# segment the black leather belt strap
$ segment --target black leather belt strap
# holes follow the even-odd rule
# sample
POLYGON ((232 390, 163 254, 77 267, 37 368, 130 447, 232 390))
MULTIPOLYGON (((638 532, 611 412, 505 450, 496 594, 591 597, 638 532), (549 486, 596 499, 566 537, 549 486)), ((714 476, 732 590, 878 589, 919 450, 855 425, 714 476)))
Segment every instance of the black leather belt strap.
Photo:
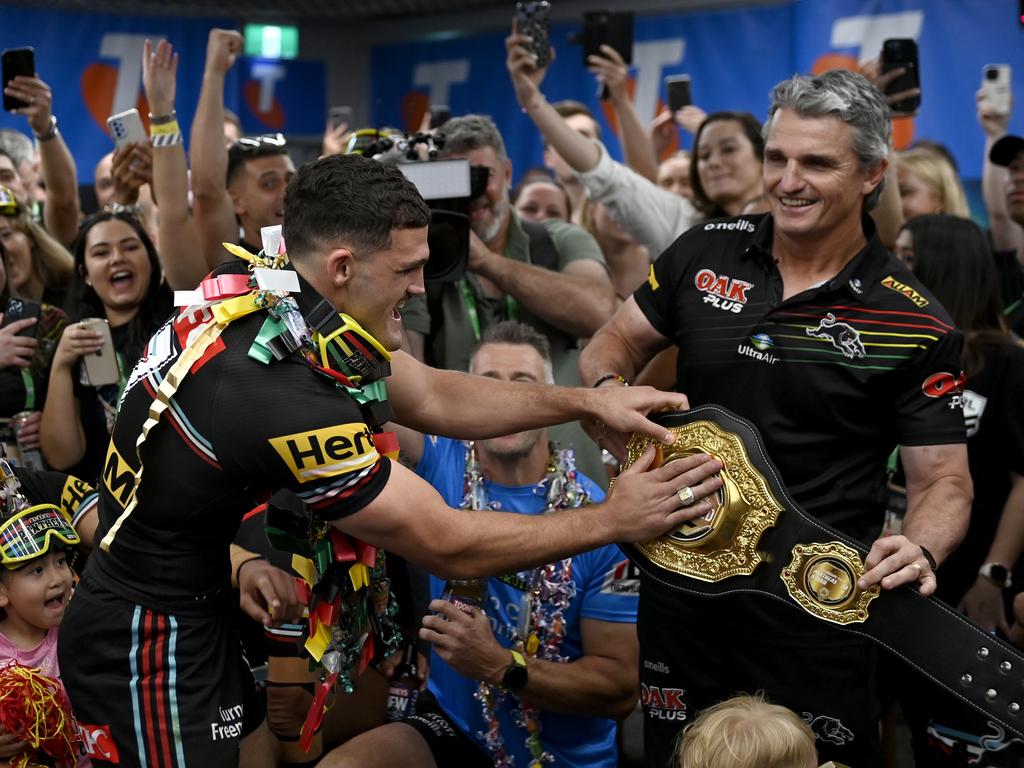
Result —
MULTIPOLYGON (((883 646, 956 697, 1017 736, 1024 739, 1024 654, 991 635, 959 612, 935 598, 924 598, 910 585, 891 590, 860 590, 856 586, 867 550, 861 544, 804 512, 788 493, 754 426, 718 405, 704 405, 685 412, 654 414, 651 419, 677 433, 675 445, 660 452, 665 462, 689 453, 708 452, 724 460, 723 487, 716 512, 650 543, 622 546, 646 576, 681 591, 708 596, 745 593, 761 593, 883 646)), ((636 436, 630 444, 629 464, 646 446, 650 439, 636 436)))

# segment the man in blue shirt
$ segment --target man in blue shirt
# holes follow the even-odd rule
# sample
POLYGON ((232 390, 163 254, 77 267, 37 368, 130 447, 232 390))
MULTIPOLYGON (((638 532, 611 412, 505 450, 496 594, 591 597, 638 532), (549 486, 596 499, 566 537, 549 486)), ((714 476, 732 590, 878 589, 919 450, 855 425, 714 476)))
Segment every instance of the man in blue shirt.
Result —
MULTIPOLYGON (((621 551, 611 544, 537 570, 487 579, 483 610, 469 612, 442 598, 446 582, 431 576, 432 615, 425 616, 420 637, 433 643, 428 689, 419 696, 416 716, 359 736, 330 755, 325 765, 348 765, 372 754, 374 764, 386 764, 388 753, 399 749, 404 763, 492 767, 510 757, 523 768, 547 752, 558 766, 616 766, 616 720, 625 717, 637 702, 638 650, 635 630, 638 578, 621 551), (477 696, 490 694, 491 711, 477 696), (530 596, 542 589, 547 600, 530 596)), ((468 444, 398 428, 404 455, 453 507, 462 505, 468 489, 489 509, 532 515, 543 513, 568 495, 551 492, 552 480, 574 482, 565 454, 552 450, 546 429, 532 430, 476 443, 480 480, 473 482, 475 463, 467 460, 468 444)), ((503 322, 489 329, 471 359, 471 373, 508 381, 552 382, 547 339, 521 323, 503 322)), ((575 479, 592 502, 604 499, 599 486, 580 474, 575 479)))

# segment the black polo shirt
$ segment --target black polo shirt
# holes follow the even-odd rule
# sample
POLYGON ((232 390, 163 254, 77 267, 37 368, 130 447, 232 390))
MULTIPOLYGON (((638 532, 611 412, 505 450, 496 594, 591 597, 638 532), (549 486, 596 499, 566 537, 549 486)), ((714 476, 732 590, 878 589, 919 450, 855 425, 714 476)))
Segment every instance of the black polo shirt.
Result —
POLYGON ((783 281, 771 255, 773 218, 765 214, 711 221, 687 231, 653 264, 648 281, 633 296, 653 327, 680 347, 677 386, 693 405, 717 402, 756 424, 791 493, 807 512, 867 543, 875 538, 882 524, 886 460, 896 444, 908 446, 965 442, 960 390, 962 336, 944 309, 908 270, 880 244, 869 216, 862 222, 868 243, 834 279, 783 301, 783 281))

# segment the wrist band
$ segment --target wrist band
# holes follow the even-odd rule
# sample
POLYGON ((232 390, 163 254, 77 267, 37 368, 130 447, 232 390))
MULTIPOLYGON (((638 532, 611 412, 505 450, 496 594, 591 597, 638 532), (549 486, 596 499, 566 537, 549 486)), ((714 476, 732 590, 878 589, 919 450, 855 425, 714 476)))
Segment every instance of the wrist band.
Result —
POLYGON ((934 573, 937 569, 937 563, 934 557, 930 551, 923 545, 919 545, 923 555, 928 562, 931 569, 934 573))
POLYGON ((245 565, 257 560, 264 560, 263 556, 259 555, 256 555, 252 557, 245 560, 239 564, 235 571, 235 583, 240 589, 240 573, 242 569, 245 565))
POLYGON ((154 115, 153 113, 149 113, 149 117, 151 126, 155 126, 170 123, 176 121, 176 110, 172 109, 170 113, 159 115, 154 115))
POLYGON ((153 135, 151 139, 151 145, 155 148, 172 146, 183 143, 183 138, 181 132, 177 132, 172 134, 165 134, 153 135))
POLYGON ((624 386, 629 386, 629 382, 621 375, 617 373, 606 373, 597 379, 591 388, 598 388, 605 382, 614 379, 624 386))
POLYGON ((180 133, 180 127, 178 121, 172 118, 171 120, 163 123, 157 123, 151 124, 150 133, 152 137, 180 133))

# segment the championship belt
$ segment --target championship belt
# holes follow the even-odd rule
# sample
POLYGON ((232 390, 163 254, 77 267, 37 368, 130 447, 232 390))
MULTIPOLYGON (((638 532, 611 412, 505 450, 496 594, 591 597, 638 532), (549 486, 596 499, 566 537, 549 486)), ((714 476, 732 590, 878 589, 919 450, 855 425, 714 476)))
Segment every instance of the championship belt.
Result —
MULTIPOLYGON (((925 598, 911 585, 883 591, 877 584, 863 591, 857 585, 867 548, 804 512, 788 493, 777 470, 768 457, 757 428, 718 405, 705 405, 683 412, 652 414, 650 419, 675 433, 672 446, 658 445, 655 465, 702 452, 722 460, 722 487, 713 495, 713 511, 647 543, 621 545, 646 576, 679 591, 708 596, 757 592, 873 641, 889 650, 957 698, 1016 735, 1024 739, 1024 654, 975 625, 959 612, 935 598, 925 598)), ((629 442, 625 467, 633 463, 654 440, 638 433, 629 442)))

